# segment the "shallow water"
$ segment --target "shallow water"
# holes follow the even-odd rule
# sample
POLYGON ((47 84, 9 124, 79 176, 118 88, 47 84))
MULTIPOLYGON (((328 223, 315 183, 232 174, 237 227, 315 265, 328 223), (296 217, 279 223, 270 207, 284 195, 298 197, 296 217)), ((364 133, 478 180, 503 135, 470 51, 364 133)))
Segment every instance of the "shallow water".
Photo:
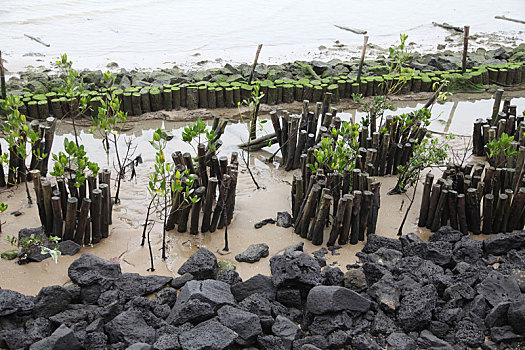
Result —
MULTIPOLYGON (((268 225, 256 231, 252 225, 263 219, 276 216, 276 211, 290 211, 290 189, 292 172, 287 173, 271 164, 265 162, 266 156, 278 149, 276 144, 270 148, 253 154, 251 160, 254 176, 263 188, 257 191, 241 162, 237 191, 235 214, 232 223, 228 228, 230 247, 230 253, 222 253, 224 231, 195 235, 171 231, 168 235, 168 260, 164 263, 160 258, 162 224, 157 220, 151 233, 155 262, 155 274, 174 275, 183 262, 202 245, 217 254, 218 258, 235 263, 241 276, 245 279, 258 273, 270 274, 268 257, 255 264, 237 263, 234 257, 253 243, 268 243, 271 256, 280 252, 285 248, 301 241, 305 242, 305 251, 311 252, 320 248, 294 234, 292 230, 268 225)), ((154 149, 148 143, 156 127, 172 131, 174 138, 168 144, 167 154, 176 150, 193 152, 191 147, 181 141, 183 123, 158 120, 131 122, 132 129, 125 133, 127 137, 134 136, 134 143, 137 147, 136 155, 141 154, 144 161, 137 169, 137 178, 132 181, 123 181, 121 193, 121 204, 114 207, 113 220, 109 237, 93 247, 84 247, 81 252, 92 253, 107 259, 118 259, 124 272, 153 273, 147 271, 149 264, 148 250, 140 245, 142 226, 148 202, 147 185, 149 173, 153 170, 154 149)), ((35 295, 42 286, 69 283, 67 268, 78 256, 71 257, 61 256, 57 265, 48 259, 41 263, 32 263, 21 267, 12 261, 0 261, 0 287, 35 295)), ((23 185, 16 188, 0 191, 0 200, 9 204, 8 211, 0 215, 3 231, 0 235, 0 251, 11 249, 4 236, 16 234, 21 228, 39 226, 37 211, 35 206, 28 207, 23 185), (23 214, 17 218, 8 213, 19 209, 23 214)), ((378 234, 394 237, 408 204, 406 195, 388 196, 387 192, 395 185, 396 177, 381 177, 381 202, 377 230, 378 234)), ((492 111, 492 101, 484 94, 479 102, 458 102, 449 131, 470 133, 473 118, 492 111)), ((238 150, 237 144, 245 140, 248 130, 244 123, 235 122, 228 125, 222 138, 224 144, 220 150, 222 156, 238 150)), ((90 158, 100 163, 101 167, 106 166, 106 159, 100 138, 94 137, 83 129, 80 133, 81 143, 85 145, 90 158)), ((345 245, 333 255, 326 256, 328 263, 342 268, 356 261, 356 253, 362 249, 363 243, 356 245, 345 245)), ((417 232, 423 237, 428 237, 428 231, 417 229, 417 219, 420 203, 422 186, 419 186, 414 205, 405 225, 405 232, 417 232)), ((72 138, 70 123, 61 122, 58 126, 52 152, 61 150, 64 137, 72 138)), ((444 111, 442 117, 446 119, 457 98, 475 98, 471 95, 459 95, 449 102, 434 107, 435 112, 444 111)), ((413 109, 418 103, 399 102, 395 113, 413 109)), ((360 117, 361 113, 354 110, 348 110, 340 114, 345 119, 360 117)), ((518 107, 519 113, 525 108, 525 99, 521 97, 512 100, 518 107)), ((259 135, 273 131, 270 123, 266 123, 259 135)), ((460 148, 464 140, 460 138, 451 146, 460 148)))
MULTIPOLYGON (((300 59, 321 59, 357 57, 363 37, 337 28, 333 25, 349 26, 367 30, 372 44, 387 47, 398 41, 400 33, 407 33, 411 42, 422 51, 434 50, 451 32, 432 25, 432 21, 450 23, 457 26, 471 25, 471 33, 494 33, 506 35, 509 44, 525 41, 525 27, 521 24, 494 19, 494 15, 517 17, 525 12, 525 2, 521 0, 508 0, 503 3, 493 0, 449 0, 435 1, 406 0, 393 2, 389 0, 347 1, 330 0, 321 2, 312 0, 292 1, 271 0, 254 2, 235 0, 222 1, 206 0, 183 1, 179 0, 90 0, 3 0, 0 9, 0 43, 9 71, 18 71, 28 64, 49 66, 62 53, 67 52, 78 68, 104 68, 108 62, 115 61, 124 68, 168 67, 176 64, 186 68, 205 59, 218 66, 216 59, 234 62, 252 62, 257 44, 264 43, 259 62, 275 63, 300 59), (39 38, 51 47, 46 47, 24 36, 24 33, 39 38), (337 40, 347 46, 342 50, 330 50, 337 40), (317 49, 321 45, 328 46, 328 50, 317 49)), ((481 46, 493 46, 499 44, 493 40, 471 40, 471 49, 481 46)), ((458 49, 462 44, 461 36, 448 45, 458 49)))

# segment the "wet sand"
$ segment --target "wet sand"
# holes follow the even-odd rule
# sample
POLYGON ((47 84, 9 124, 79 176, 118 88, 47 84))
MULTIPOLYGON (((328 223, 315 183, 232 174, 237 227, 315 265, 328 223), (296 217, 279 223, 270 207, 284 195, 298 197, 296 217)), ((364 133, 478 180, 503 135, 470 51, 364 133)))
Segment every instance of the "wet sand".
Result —
MULTIPOLYGON (((146 188, 149 174, 152 170, 154 153, 148 142, 155 128, 164 126, 168 131, 173 127, 174 140, 169 143, 168 155, 175 150, 190 151, 191 147, 180 141, 180 123, 157 120, 148 120, 129 124, 134 127, 127 135, 135 134, 138 149, 136 154, 141 153, 144 161, 137 169, 137 180, 123 182, 121 192, 121 204, 114 207, 113 224, 110 228, 110 236, 94 247, 84 247, 80 253, 90 253, 108 259, 119 259, 123 272, 136 272, 142 274, 155 274, 175 276, 178 269, 185 260, 202 246, 216 253, 218 259, 233 262, 242 278, 246 279, 258 273, 270 274, 269 257, 253 264, 235 262, 234 256, 254 243, 268 243, 271 257, 294 243, 305 242, 305 251, 311 252, 320 248, 294 234, 292 228, 286 229, 269 224, 260 229, 254 229, 255 223, 266 218, 275 217, 278 211, 290 211, 291 201, 290 195, 292 174, 264 161, 278 146, 274 144, 269 151, 256 152, 251 161, 255 176, 262 188, 257 191, 242 163, 240 169, 234 218, 228 229, 230 251, 226 254, 221 251, 224 245, 224 230, 194 236, 171 231, 168 236, 168 260, 161 261, 162 225, 160 221, 155 224, 151 233, 155 262, 155 272, 147 272, 150 265, 148 248, 140 246, 142 231, 148 200, 146 188)), ((81 255, 61 256, 57 265, 50 259, 21 266, 14 261, 0 260, 0 286, 5 289, 11 289, 27 294, 36 295, 41 287, 55 284, 64 285, 70 283, 67 274, 68 265, 81 255)), ((6 235, 17 235, 20 228, 40 226, 36 206, 28 207, 24 186, 0 191, 0 200, 10 205, 8 210, 0 215, 2 222, 2 232, 0 236, 0 252, 13 248, 5 241, 6 235), (8 214, 19 209, 23 214, 18 217, 8 214)), ((412 189, 406 194, 388 196, 387 192, 395 186, 396 176, 378 178, 381 183, 381 205, 376 232, 382 236, 395 237, 403 216, 408 207, 412 189)), ((220 155, 228 155, 238 150, 237 146, 248 133, 244 123, 235 123, 228 126, 222 138, 224 142, 220 155)), ((334 254, 327 253, 327 263, 345 270, 345 266, 356 261, 355 255, 364 246, 362 242, 356 245, 345 245, 334 254)), ((414 204, 404 228, 404 233, 416 232, 423 238, 429 238, 428 230, 417 228, 417 220, 423 186, 418 186, 414 204)), ((81 137, 92 159, 99 162, 102 168, 106 161, 100 140, 82 131, 81 137)), ((63 122, 58 128, 53 150, 55 152, 62 147, 63 137, 70 135, 70 126, 63 122)), ((451 124, 451 131, 469 124, 481 114, 470 108, 465 113, 469 115, 468 120, 455 119, 451 124)), ((452 147, 459 149, 463 146, 465 139, 460 137, 453 141, 452 147)), ((271 123, 266 123, 264 132, 271 132, 271 123)), ((348 108, 354 118, 360 113, 348 108)), ((404 104, 398 108, 413 108, 404 104)), ((482 239, 488 237, 482 235, 475 237, 482 239)), ((326 243, 329 228, 325 232, 326 243)), ((440 116, 447 119, 450 114, 440 116)), ((30 189, 34 197, 34 192, 31 184, 30 189)), ((485 105, 482 110, 488 114, 485 105)), ((523 110, 524 102, 518 110, 523 110)))

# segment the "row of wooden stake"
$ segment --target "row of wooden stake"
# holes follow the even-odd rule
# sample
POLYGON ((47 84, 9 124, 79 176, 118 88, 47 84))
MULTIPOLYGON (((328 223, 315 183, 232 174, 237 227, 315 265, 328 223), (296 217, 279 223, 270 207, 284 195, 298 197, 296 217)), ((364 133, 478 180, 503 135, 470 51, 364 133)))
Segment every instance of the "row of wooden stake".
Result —
POLYGON ((106 169, 98 174, 98 185, 96 176, 87 176, 87 187, 85 183, 79 187, 75 186, 75 174, 68 174, 63 178, 58 176, 54 183, 41 176, 40 170, 36 169, 31 171, 40 220, 45 229, 46 234, 59 237, 63 241, 71 240, 80 245, 96 244, 103 238, 107 238, 109 233, 109 227, 112 223, 112 207, 110 185, 110 171, 106 169))

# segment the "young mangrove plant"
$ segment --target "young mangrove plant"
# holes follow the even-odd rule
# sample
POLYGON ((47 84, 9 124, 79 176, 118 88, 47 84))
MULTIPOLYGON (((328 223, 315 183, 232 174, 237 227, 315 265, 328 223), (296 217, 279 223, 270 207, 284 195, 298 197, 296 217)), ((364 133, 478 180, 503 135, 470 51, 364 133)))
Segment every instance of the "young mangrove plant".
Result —
MULTIPOLYGON (((96 177, 100 169, 97 163, 89 161, 84 148, 84 145, 77 146, 75 142, 65 138, 64 141, 64 152, 61 151, 57 154, 53 154, 54 165, 53 170, 50 174, 58 178, 66 178, 68 174, 75 175, 67 179, 70 184, 70 190, 74 187, 80 190, 79 194, 80 198, 86 197, 86 192, 85 183, 88 175, 96 177)), ((72 192, 72 196, 76 197, 72 192)))
POLYGON ((489 163, 493 166, 497 168, 504 166, 506 162, 519 154, 519 153, 514 146, 514 136, 510 136, 503 132, 499 139, 495 139, 488 143, 487 143, 489 163))
POLYGON ((355 167, 356 157, 359 147, 359 143, 358 139, 359 133, 359 124, 353 124, 343 121, 339 130, 334 128, 332 130, 332 136, 323 138, 319 144, 319 148, 314 149, 314 160, 313 164, 308 164, 314 174, 321 168, 326 174, 331 173, 336 173, 343 175, 345 170, 352 171, 355 167))
POLYGON ((362 125, 369 127, 372 133, 377 131, 377 121, 379 118, 379 127, 383 124, 384 115, 385 111, 393 109, 393 106, 390 100, 391 96, 399 93, 408 80, 413 74, 412 69, 402 67, 410 57, 410 55, 406 47, 406 42, 408 35, 404 34, 400 34, 400 44, 389 47, 389 54, 388 73, 383 81, 379 83, 381 90, 383 94, 377 96, 373 96, 370 101, 364 101, 362 94, 352 94, 353 101, 358 103, 366 114, 361 121, 362 125))
MULTIPOLYGON (((35 151, 33 145, 39 141, 39 136, 27 123, 26 116, 20 112, 18 108, 21 104, 20 100, 10 94, 2 105, 2 109, 6 111, 6 120, 3 125, 4 137, 9 147, 8 180, 8 185, 12 186, 17 182, 24 182, 29 205, 33 203, 27 183, 28 171, 26 164, 26 160, 29 155, 27 149, 30 144, 36 158, 43 159, 39 149, 35 151)), ((2 163, 7 161, 7 154, 2 156, 2 163)))
MULTIPOLYGON (((5 212, 7 210, 8 206, 8 205, 2 202, 0 202, 0 212, 5 212)), ((2 222, 0 218, 0 233, 2 233, 2 222)))
POLYGON ((68 61, 67 54, 61 54, 60 60, 56 61, 56 65, 60 72, 59 78, 62 80, 63 84, 59 88, 59 92, 66 96, 68 103, 68 107, 64 117, 70 117, 72 122, 76 145, 79 146, 78 137, 78 133, 76 127, 76 119, 85 113, 89 108, 90 97, 84 90, 83 79, 78 71, 72 68, 73 64, 72 61, 68 61))
POLYGON ((28 259, 31 253, 39 250, 40 254, 44 255, 49 254, 50 256, 57 265, 58 261, 58 258, 61 254, 58 243, 61 238, 54 236, 50 236, 48 237, 43 234, 32 234, 26 237, 24 236, 19 239, 13 236, 7 236, 6 238, 7 242, 21 249, 18 255, 18 263, 22 265, 30 262, 28 259))
POLYGON ((407 163, 398 167, 398 179, 395 187, 387 194, 398 194, 406 192, 410 187, 414 187, 412 196, 410 199, 410 203, 406 211, 401 224, 398 230, 398 236, 402 235, 404 225, 407 219, 410 210, 413 204, 418 185, 422 172, 426 169, 438 166, 443 166, 446 162, 448 158, 449 143, 455 136, 451 134, 446 136, 443 141, 437 138, 429 139, 425 138, 418 144, 414 146, 412 155, 407 163))
POLYGON ((245 99, 242 103, 240 101, 238 104, 239 113, 241 122, 247 119, 249 120, 249 132, 248 143, 246 152, 242 151, 241 157, 250 175, 253 182, 256 187, 256 189, 260 189, 260 187, 256 180, 250 167, 250 142, 256 139, 257 126, 258 124, 262 130, 263 125, 268 121, 266 120, 258 120, 258 116, 260 104, 262 99, 264 95, 260 90, 260 83, 253 84, 253 86, 249 100, 245 99), (241 106, 244 106, 248 108, 247 117, 243 114, 241 110, 241 106))
MULTIPOLYGON (((154 170, 150 175, 148 185, 148 191, 151 197, 147 212, 142 241, 142 245, 144 245, 146 230, 149 224, 149 215, 152 208, 163 225, 162 242, 162 259, 166 259, 166 241, 167 221, 170 210, 173 206, 174 193, 182 194, 182 200, 180 200, 177 210, 196 202, 200 199, 193 195, 193 183, 194 179, 187 169, 181 171, 177 169, 170 163, 166 161, 165 152, 167 144, 167 138, 161 129, 157 129, 153 135, 153 139, 149 141, 156 151, 155 155, 154 170)), ((147 235, 151 264, 150 270, 154 271, 153 257, 150 238, 151 227, 147 235)))
POLYGON ((119 196, 122 180, 125 176, 126 168, 133 165, 133 157, 136 147, 132 147, 133 137, 125 138, 126 150, 124 156, 119 146, 120 132, 125 126, 127 119, 127 113, 121 110, 121 105, 113 87, 114 83, 114 76, 108 72, 104 72, 102 82, 105 85, 106 91, 99 101, 99 106, 92 120, 91 133, 96 134, 102 137, 104 150, 106 152, 107 166, 110 167, 110 143, 112 144, 115 153, 116 163, 114 167, 117 173, 116 187, 117 186, 114 200, 117 205, 120 201, 119 196))

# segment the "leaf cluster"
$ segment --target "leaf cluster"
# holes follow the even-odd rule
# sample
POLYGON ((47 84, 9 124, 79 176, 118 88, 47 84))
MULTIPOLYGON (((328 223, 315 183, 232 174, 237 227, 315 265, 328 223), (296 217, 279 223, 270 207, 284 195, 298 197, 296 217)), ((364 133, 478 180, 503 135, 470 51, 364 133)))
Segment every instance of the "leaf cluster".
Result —
POLYGON ((326 137, 321 140, 318 148, 314 149, 314 163, 307 165, 316 173, 318 169, 322 169, 326 172, 336 172, 343 175, 344 170, 351 170, 355 168, 355 161, 359 146, 358 140, 359 132, 359 124, 349 124, 351 123, 344 121, 339 130, 332 128, 332 137, 326 137))
POLYGON ((66 173, 73 172, 75 173, 75 185, 77 188, 82 186, 85 182, 88 173, 90 172, 92 176, 97 176, 100 169, 97 163, 89 161, 84 148, 84 145, 77 146, 74 141, 69 141, 67 137, 64 140, 64 152, 60 152, 52 155, 54 162, 53 170, 50 174, 57 177, 63 177, 66 173))

